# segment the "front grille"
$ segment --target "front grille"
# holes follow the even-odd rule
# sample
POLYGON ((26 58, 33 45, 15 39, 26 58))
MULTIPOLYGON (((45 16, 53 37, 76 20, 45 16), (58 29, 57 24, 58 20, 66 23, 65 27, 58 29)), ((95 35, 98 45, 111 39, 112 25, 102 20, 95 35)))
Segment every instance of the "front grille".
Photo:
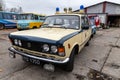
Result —
MULTIPOLYGON (((45 53, 47 54, 58 55, 58 53, 53 53, 52 54, 51 49, 47 52, 46 53, 43 49, 43 45, 48 43, 42 42, 32 41, 20 40, 22 44, 23 45, 18 45, 20 44, 16 45, 13 38, 12 42, 13 40, 13 45, 17 46, 21 48, 22 48, 33 51, 45 53)), ((50 49, 50 45, 53 45, 49 43, 48 45, 50 49)))
POLYGON ((35 51, 42 52, 42 44, 37 42, 24 41, 23 40, 21 41, 22 45, 21 47, 26 49, 35 51))

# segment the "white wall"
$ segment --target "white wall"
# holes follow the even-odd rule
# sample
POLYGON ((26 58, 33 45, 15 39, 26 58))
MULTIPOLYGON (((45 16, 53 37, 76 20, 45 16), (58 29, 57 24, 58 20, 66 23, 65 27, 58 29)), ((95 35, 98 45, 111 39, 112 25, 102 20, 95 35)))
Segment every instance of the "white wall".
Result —
POLYGON ((107 3, 106 6, 106 13, 113 14, 120 14, 120 5, 110 4, 112 3, 107 3))
POLYGON ((90 7, 87 8, 87 13, 102 13, 103 9, 103 4, 100 4, 90 7))
POLYGON ((104 23, 105 25, 107 16, 106 14, 96 14, 99 16, 101 23, 104 23))

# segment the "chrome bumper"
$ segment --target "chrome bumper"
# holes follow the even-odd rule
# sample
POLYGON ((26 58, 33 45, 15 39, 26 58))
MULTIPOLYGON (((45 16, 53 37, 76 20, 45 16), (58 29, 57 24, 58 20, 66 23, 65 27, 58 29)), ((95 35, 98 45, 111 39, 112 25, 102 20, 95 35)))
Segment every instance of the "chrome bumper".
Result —
MULTIPOLYGON (((62 61, 50 60, 51 59, 41 58, 41 57, 33 56, 33 55, 30 55, 16 50, 13 47, 8 48, 9 51, 10 51, 10 54, 12 54, 13 55, 11 52, 16 53, 20 55, 25 56, 30 58, 37 59, 42 61, 46 61, 46 62, 58 63, 58 64, 64 64, 67 63, 69 61, 69 58, 66 58, 65 60, 62 61)), ((14 55, 15 55, 15 54, 14 55)))

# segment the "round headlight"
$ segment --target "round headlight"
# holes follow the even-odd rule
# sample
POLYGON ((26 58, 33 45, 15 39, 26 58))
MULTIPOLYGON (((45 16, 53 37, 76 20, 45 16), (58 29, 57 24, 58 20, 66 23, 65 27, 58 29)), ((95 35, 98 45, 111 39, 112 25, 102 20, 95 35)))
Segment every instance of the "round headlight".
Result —
POLYGON ((18 40, 16 38, 14 41, 15 46, 16 45, 18 45, 18 40))
POLYGON ((21 46, 22 46, 21 40, 18 40, 18 45, 21 46))
POLYGON ((43 47, 43 51, 48 52, 49 51, 49 47, 48 44, 44 44, 43 47))
POLYGON ((53 53, 57 53, 57 50, 58 52, 57 46, 51 46, 51 52, 53 53))

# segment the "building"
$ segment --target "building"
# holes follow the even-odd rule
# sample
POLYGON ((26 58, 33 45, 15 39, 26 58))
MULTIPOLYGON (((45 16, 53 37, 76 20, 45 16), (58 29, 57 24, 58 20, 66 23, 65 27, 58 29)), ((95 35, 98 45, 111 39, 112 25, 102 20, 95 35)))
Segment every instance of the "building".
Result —
MULTIPOLYGON (((108 25, 114 27, 120 27, 120 4, 106 1, 99 3, 86 7, 85 8, 85 12, 89 14, 94 14, 98 15, 101 20, 101 23, 105 23, 103 24, 108 25)), ((80 10, 77 10, 73 12, 77 12, 80 10)))

